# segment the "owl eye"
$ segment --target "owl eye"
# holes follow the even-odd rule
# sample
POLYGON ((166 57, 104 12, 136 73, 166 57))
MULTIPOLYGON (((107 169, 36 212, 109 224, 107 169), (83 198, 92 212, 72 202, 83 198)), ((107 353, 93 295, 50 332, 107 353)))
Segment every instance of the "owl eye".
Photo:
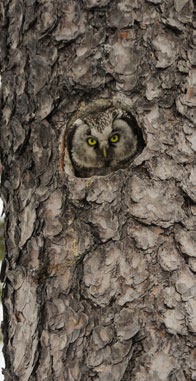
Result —
POLYGON ((97 144, 97 140, 94 138, 88 138, 87 141, 88 145, 91 146, 95 146, 97 144))
POLYGON ((119 140, 119 135, 117 134, 114 135, 110 137, 110 142, 113 143, 117 143, 119 140))

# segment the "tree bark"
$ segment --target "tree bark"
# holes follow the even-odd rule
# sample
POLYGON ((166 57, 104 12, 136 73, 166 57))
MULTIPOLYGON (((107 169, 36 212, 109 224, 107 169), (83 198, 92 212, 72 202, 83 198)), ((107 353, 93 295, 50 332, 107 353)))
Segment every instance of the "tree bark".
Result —
POLYGON ((5 380, 36 381, 109 381, 185 381, 196 380, 195 347, 196 319, 196 254, 195 250, 196 174, 194 163, 195 137, 194 132, 195 110, 195 40, 193 0, 116 0, 58 1, 48 0, 2 0, 0 37, 2 74, 1 149, 1 195, 4 201, 6 254, 2 270, 4 319, 3 324, 5 365, 4 374, 5 380), (87 105, 97 99, 117 99, 134 113, 144 136, 145 147, 128 168, 101 177, 79 178, 74 176, 61 144, 66 124, 83 102, 87 105))

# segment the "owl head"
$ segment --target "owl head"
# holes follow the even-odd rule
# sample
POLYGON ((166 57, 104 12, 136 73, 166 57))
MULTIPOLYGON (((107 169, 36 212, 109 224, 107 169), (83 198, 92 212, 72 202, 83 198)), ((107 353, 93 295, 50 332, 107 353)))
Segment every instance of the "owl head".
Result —
POLYGON ((137 154, 139 147, 139 132, 135 118, 132 115, 121 109, 109 108, 109 109, 82 117, 75 120, 68 133, 68 145, 70 158, 75 171, 76 176, 81 177, 89 177, 95 175, 105 175, 111 172, 128 166, 132 158, 137 154))

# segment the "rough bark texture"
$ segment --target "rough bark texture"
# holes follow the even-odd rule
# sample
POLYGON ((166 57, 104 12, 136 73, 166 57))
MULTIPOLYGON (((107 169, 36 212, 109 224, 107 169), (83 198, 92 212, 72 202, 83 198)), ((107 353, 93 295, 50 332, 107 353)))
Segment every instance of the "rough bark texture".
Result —
POLYGON ((196 355, 194 337, 196 330, 196 254, 195 250, 196 200, 196 173, 194 165, 194 150, 196 146, 194 131, 195 106, 194 49, 196 44, 193 15, 193 0, 89 0, 85 1, 41 0, 2 0, 0 37, 2 73, 1 164, 2 180, 1 193, 4 200, 6 217, 6 256, 2 273, 5 282, 3 295, 4 313, 4 352, 6 363, 5 380, 36 381, 109 381, 185 381, 196 380, 196 355), (81 101, 88 102, 96 98, 110 98, 121 94, 135 111, 146 141, 146 147, 128 169, 115 172, 105 177, 76 178, 71 174, 59 174, 59 156, 60 136, 67 121, 78 108, 81 101))

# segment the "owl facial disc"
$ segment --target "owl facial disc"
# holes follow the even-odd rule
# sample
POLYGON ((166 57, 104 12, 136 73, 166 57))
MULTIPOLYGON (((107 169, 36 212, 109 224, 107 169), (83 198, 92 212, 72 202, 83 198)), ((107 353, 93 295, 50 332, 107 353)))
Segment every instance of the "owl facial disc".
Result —
POLYGON ((140 138, 136 121, 133 115, 124 110, 113 107, 107 109, 99 112, 87 113, 74 121, 69 127, 68 135, 67 139, 70 158, 75 171, 76 176, 81 177, 88 177, 97 175, 102 176, 122 168, 126 168, 134 158, 138 151, 140 143, 140 138))

